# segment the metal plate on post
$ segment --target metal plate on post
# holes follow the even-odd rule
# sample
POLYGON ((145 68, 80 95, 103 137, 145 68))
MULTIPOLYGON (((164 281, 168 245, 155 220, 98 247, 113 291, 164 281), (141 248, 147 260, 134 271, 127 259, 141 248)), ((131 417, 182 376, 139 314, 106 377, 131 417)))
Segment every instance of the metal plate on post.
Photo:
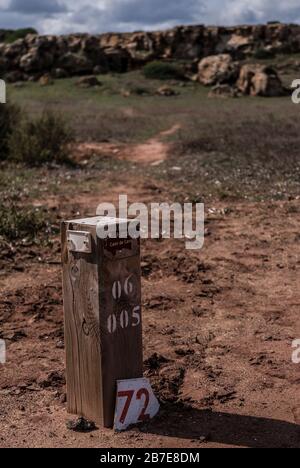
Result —
POLYGON ((90 232, 78 231, 73 231, 69 230, 68 232, 67 230, 67 236, 68 250, 73 252, 84 253, 91 253, 92 251, 91 233, 90 232))

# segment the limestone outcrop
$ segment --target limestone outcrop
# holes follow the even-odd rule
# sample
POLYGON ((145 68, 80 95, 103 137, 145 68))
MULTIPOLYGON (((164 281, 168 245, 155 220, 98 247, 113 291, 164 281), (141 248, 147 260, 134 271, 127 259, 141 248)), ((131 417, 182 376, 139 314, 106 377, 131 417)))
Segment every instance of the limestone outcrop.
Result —
POLYGON ((19 39, 12 43, 1 42, 5 36, 0 36, 0 77, 8 77, 9 82, 32 79, 37 79, 48 73, 55 77, 59 77, 108 72, 106 71, 123 72, 139 67, 152 60, 183 60, 190 63, 197 63, 202 59, 209 56, 224 54, 229 54, 235 62, 259 54, 295 53, 300 52, 300 25, 274 23, 265 25, 229 27, 184 26, 160 32, 144 32, 94 35, 84 34, 74 34, 63 36, 41 36, 34 34, 28 34, 25 38, 19 39))

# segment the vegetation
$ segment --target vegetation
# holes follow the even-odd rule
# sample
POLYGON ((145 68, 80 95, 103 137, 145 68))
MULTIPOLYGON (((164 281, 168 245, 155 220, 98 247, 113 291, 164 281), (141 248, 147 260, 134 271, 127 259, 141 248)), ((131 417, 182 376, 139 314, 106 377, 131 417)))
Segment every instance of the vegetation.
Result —
POLYGON ((165 80, 169 80, 173 79, 180 80, 184 78, 183 70, 177 65, 170 63, 155 61, 146 65, 143 69, 144 76, 149 79, 165 80))
POLYGON ((33 28, 21 28, 23 29, 12 30, 8 30, 0 31, 0 39, 1 39, 6 43, 12 43, 17 40, 25 38, 28 34, 38 34, 38 32, 33 28))
POLYGON ((57 163, 69 162, 68 151, 68 146, 72 139, 72 135, 65 122, 60 116, 50 111, 44 113, 34 120, 23 119, 14 129, 10 136, 8 141, 9 151, 9 159, 19 162, 23 162, 32 165, 38 165, 42 163, 52 162, 57 163))
POLYGON ((8 142, 13 132, 16 128, 20 120, 20 110, 17 106, 9 104, 0 104, 0 160, 8 159, 9 155, 9 144, 8 142))
POLYGON ((257 49, 255 53, 254 54, 254 58, 258 60, 270 60, 275 58, 275 53, 271 51, 264 49, 257 49))
MULTIPOLYGON (((299 107, 291 104, 290 98, 271 98, 207 99, 208 89, 196 83, 188 82, 171 85, 179 94, 177 98, 164 100, 153 92, 165 82, 146 79, 139 70, 131 73, 99 76, 103 86, 98 89, 82 89, 74 88, 75 79, 57 80, 53 86, 44 88, 35 83, 26 83, 21 89, 8 84, 9 96, 28 112, 30 119, 41 115, 45 107, 65 116, 79 141, 91 141, 136 144, 154 137, 170 143, 170 149, 167 159, 157 166, 132 165, 135 177, 146 174, 164 183, 170 180, 190 194, 199 192, 203 197, 222 194, 226 196, 255 198, 259 195, 269 198, 296 196, 300 193, 299 144, 299 107), (160 133, 175 127, 181 128, 172 134, 159 137, 160 133), (150 89, 147 99, 133 89, 150 89), (132 91, 126 98, 120 92, 124 89, 132 91), (174 167, 180 167, 175 172, 174 167)), ((114 157, 104 149, 100 157, 97 153, 76 174, 76 185, 80 179, 85 188, 89 189, 88 168, 92 167, 106 176, 109 172, 114 177, 131 176, 131 162, 121 163, 121 158, 114 157)), ((48 181, 49 193, 60 193, 64 190, 71 190, 73 177, 66 178, 69 168, 59 168, 61 180, 55 171, 51 171, 48 181)), ((41 193, 46 183, 39 185, 38 177, 32 184, 27 182, 28 193, 41 193)), ((31 167, 32 174, 44 169, 40 167, 31 167)), ((286 78, 291 82, 295 72, 286 78)), ((19 171, 24 171, 24 167, 20 167, 19 171)))
POLYGON ((26 238, 33 238, 38 235, 39 232, 47 227, 46 213, 40 209, 29 207, 19 207, 12 202, 4 203, 0 201, 0 237, 4 238, 5 240, 10 241, 26 238))

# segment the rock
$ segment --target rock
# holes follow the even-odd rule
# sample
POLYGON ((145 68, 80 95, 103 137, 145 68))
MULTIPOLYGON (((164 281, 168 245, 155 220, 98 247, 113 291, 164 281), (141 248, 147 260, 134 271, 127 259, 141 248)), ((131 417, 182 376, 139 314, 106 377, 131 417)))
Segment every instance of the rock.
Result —
POLYGON ((73 34, 62 36, 42 36, 31 34, 10 44, 3 42, 5 35, 0 35, 0 71, 3 76, 11 72, 18 72, 40 76, 49 73, 56 78, 55 70, 60 69, 72 76, 83 74, 102 73, 110 71, 117 72, 123 72, 140 67, 151 60, 162 60, 169 59, 190 61, 191 65, 187 70, 187 74, 192 77, 196 72, 195 64, 203 59, 199 72, 199 80, 209 85, 233 83, 236 69, 236 62, 231 63, 229 53, 236 57, 245 56, 249 57, 253 56, 259 51, 268 51, 274 53, 291 53, 295 54, 300 52, 300 25, 273 23, 275 24, 228 27, 206 27, 202 25, 176 27, 165 31, 151 32, 142 32, 94 35, 88 34, 73 34), (217 59, 213 57, 219 54, 217 59))
POLYGON ((125 98, 129 98, 131 96, 131 92, 130 90, 126 90, 122 89, 120 93, 122 97, 123 96, 125 98))
POLYGON ((104 53, 107 69, 114 72, 122 73, 128 71, 129 67, 130 60, 131 60, 129 52, 122 48, 108 48, 104 50, 104 53))
POLYGON ((0 54, 4 58, 8 60, 9 62, 9 68, 11 68, 19 66, 20 58, 25 52, 26 54, 26 44, 24 40, 25 39, 20 39, 10 44, 7 44, 1 45, 0 54))
POLYGON ((3 57, 0 56, 0 72, 1 74, 4 73, 4 72, 7 68, 9 63, 8 60, 3 57))
POLYGON ((37 82, 39 80, 40 76, 35 74, 33 75, 28 75, 27 77, 27 81, 32 82, 37 82))
POLYGON ((244 95, 268 97, 272 97, 283 96, 287 94, 287 91, 284 87, 275 69, 271 67, 263 66, 259 64, 249 64, 243 66, 240 71, 240 75, 237 83, 237 87, 244 95))
POLYGON ((66 384, 65 378, 63 372, 59 372, 55 371, 49 374, 46 378, 47 379, 40 379, 38 383, 39 383, 40 387, 45 388, 50 388, 48 387, 57 388, 62 387, 66 384))
POLYGON ((144 366, 149 370, 156 370, 160 368, 167 363, 169 363, 169 359, 168 359, 161 355, 156 353, 153 353, 148 359, 144 361, 144 366))
POLYGON ((54 82, 50 75, 48 74, 46 74, 42 76, 39 80, 39 84, 42 86, 46 86, 53 85, 54 83, 54 82))
POLYGON ((93 69, 93 74, 95 75, 106 74, 108 72, 107 67, 99 65, 96 65, 93 69))
POLYGON ((221 97, 222 98, 233 98, 238 97, 240 93, 236 87, 228 85, 228 84, 218 84, 212 88, 208 95, 209 98, 221 97))
POLYGON ((67 429, 77 432, 82 432, 82 433, 86 432, 90 432, 96 430, 96 426, 94 422, 89 421, 82 417, 81 417, 76 420, 72 421, 69 421, 66 423, 67 429))
POLYGON ((16 71, 12 71, 5 74, 5 81, 8 83, 14 83, 18 82, 23 81, 24 76, 23 73, 17 70, 16 71))
POLYGON ((219 55, 211 56, 203 59, 199 64, 198 71, 198 80, 203 84, 212 86, 212 85, 228 83, 234 83, 238 76, 239 68, 239 64, 233 61, 232 57, 228 54, 221 54, 219 55))
POLYGON ((53 56, 50 52, 42 51, 37 47, 33 47, 27 54, 23 55, 20 59, 20 68, 24 70, 26 73, 43 72, 48 70, 51 68, 53 61, 53 56))
POLYGON ((92 87, 101 86, 102 84, 97 78, 96 76, 85 76, 77 80, 76 84, 77 86, 87 88, 92 87))
POLYGON ((68 52, 62 56, 59 61, 59 66, 68 72, 73 75, 92 72, 93 66, 92 62, 85 56, 78 53, 68 52))
POLYGON ((6 339, 11 341, 16 342, 22 340, 22 339, 27 337, 27 335, 24 330, 19 330, 7 335, 6 334, 6 339))
POLYGON ((226 47, 228 51, 245 50, 249 49, 253 44, 253 40, 249 37, 236 34, 233 34, 228 42, 226 47))
POLYGON ((169 87, 170 86, 161 86, 156 92, 157 95, 162 96, 170 97, 179 95, 179 92, 175 91, 174 89, 169 87))
POLYGON ((68 77, 68 73, 62 68, 55 68, 53 72, 53 76, 57 79, 61 79, 66 78, 68 77))

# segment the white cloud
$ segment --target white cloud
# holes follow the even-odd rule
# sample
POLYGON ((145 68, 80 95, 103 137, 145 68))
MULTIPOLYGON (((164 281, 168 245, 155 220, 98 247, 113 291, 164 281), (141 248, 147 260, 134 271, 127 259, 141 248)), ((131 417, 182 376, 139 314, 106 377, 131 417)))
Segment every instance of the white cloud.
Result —
POLYGON ((159 29, 173 26, 179 24, 199 23, 223 25, 264 22, 274 20, 280 20, 284 22, 300 22, 300 0, 236 0, 75 0, 0 0, 0 28, 34 26, 42 33, 90 32, 97 33, 108 31, 128 31, 146 29, 159 29))

